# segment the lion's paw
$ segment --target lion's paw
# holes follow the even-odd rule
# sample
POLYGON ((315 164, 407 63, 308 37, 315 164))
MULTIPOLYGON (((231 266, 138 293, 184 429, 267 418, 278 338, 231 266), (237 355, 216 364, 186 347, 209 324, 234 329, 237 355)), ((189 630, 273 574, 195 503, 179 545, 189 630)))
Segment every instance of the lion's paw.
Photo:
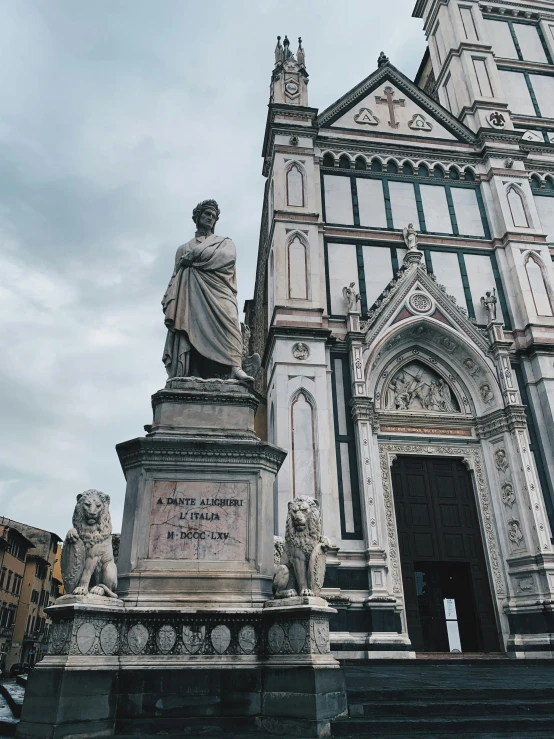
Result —
POLYGON ((79 534, 78 532, 75 528, 73 528, 68 531, 66 538, 69 542, 75 543, 79 538, 79 534))
POLYGON ((94 587, 90 589, 89 593, 95 595, 104 595, 104 590, 102 587, 98 586, 94 586, 94 587))
POLYGON ((310 589, 306 588, 301 591, 301 596, 314 596, 314 592, 310 589))
POLYGON ((82 586, 77 586, 74 590, 72 594, 75 595, 86 595, 88 594, 88 590, 86 587, 82 586))

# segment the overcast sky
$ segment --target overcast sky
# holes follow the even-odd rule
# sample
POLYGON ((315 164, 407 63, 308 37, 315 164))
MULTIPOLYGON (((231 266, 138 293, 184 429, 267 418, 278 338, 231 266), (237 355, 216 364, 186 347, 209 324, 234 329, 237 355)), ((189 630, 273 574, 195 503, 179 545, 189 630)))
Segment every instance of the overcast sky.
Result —
POLYGON ((143 434, 143 425, 151 421, 150 395, 166 383, 161 357, 165 336, 160 301, 170 276, 176 247, 193 237, 192 209, 199 200, 215 197, 223 210, 217 231, 234 239, 238 250, 239 308, 252 295, 263 188, 261 153, 276 35, 288 35, 294 52, 301 34, 306 53, 310 105, 322 110, 373 71, 382 48, 397 67, 413 79, 425 47, 421 21, 410 17, 415 0, 204 0, 0 0, 0 388, 3 432, 0 447, 0 514, 65 535, 70 525, 75 495, 92 486, 111 495, 114 530, 120 529, 125 483, 114 448, 116 444, 143 434))

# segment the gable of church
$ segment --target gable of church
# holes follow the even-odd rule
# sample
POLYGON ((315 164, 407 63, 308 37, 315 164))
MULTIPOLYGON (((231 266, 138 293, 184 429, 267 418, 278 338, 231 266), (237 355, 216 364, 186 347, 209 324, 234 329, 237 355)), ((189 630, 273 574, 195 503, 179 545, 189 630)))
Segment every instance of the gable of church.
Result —
POLYGON ((392 66, 387 64, 369 77, 318 116, 317 122, 320 127, 339 128, 362 132, 373 131, 383 133, 472 142, 475 135, 438 103, 418 88, 406 77, 392 66))

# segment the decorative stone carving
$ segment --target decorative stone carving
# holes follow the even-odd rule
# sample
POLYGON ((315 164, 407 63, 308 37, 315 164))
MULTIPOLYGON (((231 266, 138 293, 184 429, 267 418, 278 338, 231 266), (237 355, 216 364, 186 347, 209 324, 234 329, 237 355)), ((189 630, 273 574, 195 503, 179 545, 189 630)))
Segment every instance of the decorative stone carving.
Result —
POLYGON ((410 223, 407 228, 403 228, 403 237, 407 247, 409 251, 414 251, 418 250, 418 235, 412 223, 410 223))
POLYGON ((91 489, 77 496, 77 502, 73 515, 73 527, 67 533, 62 552, 61 561, 62 576, 66 593, 80 596, 93 595, 117 598, 115 591, 117 587, 117 568, 114 561, 112 545, 112 527, 109 509, 110 497, 104 493, 91 489))
POLYGON ((378 58, 377 63, 378 68, 380 68, 388 64, 389 64, 389 58, 385 54, 382 50, 378 58))
POLYGON ((134 624, 129 630, 127 634, 127 642, 130 649, 133 654, 138 654, 142 652, 147 643, 149 635, 148 629, 142 624, 134 624))
POLYGON ((433 127, 430 121, 423 115, 417 112, 408 123, 408 127, 412 130, 430 132, 433 127))
POLYGON ((169 653, 175 644, 176 640, 176 632, 173 626, 166 624, 161 627, 158 632, 156 638, 157 644, 160 650, 164 654, 169 653))
POLYGON ((489 383, 482 383, 479 389, 483 402, 490 405, 494 400, 494 394, 491 390, 489 383))
POLYGON ((231 633, 229 627, 223 624, 218 624, 212 631, 210 637, 213 647, 218 654, 224 654, 228 648, 231 640, 231 633))
POLYGON ((241 323, 242 347, 242 369, 250 376, 254 378, 256 377, 261 367, 261 358, 259 353, 249 354, 250 348, 251 329, 247 324, 241 323))
POLYGON ((238 639, 239 645, 242 651, 247 654, 250 654, 254 652, 256 646, 257 638, 256 632, 253 626, 249 625, 245 625, 239 630, 238 639))
POLYGON ((496 320, 497 314, 497 302, 496 291, 493 287, 492 293, 491 291, 486 291, 486 296, 481 297, 480 301, 482 306, 487 313, 488 317, 488 324, 492 321, 496 320))
POLYGON ((445 413, 459 412, 459 406, 448 385, 443 378, 431 369, 416 361, 405 366, 393 375, 388 387, 385 406, 387 410, 421 410, 445 413))
POLYGON ((356 292, 355 287, 355 282, 351 282, 349 286, 345 286, 342 291, 345 301, 347 305, 348 313, 357 312, 359 310, 358 306, 360 299, 360 295, 356 292))
POLYGON ((110 623, 105 625, 100 632, 100 644, 103 652, 107 655, 111 655, 115 653, 118 645, 118 631, 116 626, 110 623))
POLYGON ((310 350, 307 344, 303 342, 296 342, 292 347, 292 353, 295 358, 301 361, 307 360, 310 355, 310 350))
POLYGON ((439 338, 439 343, 449 354, 453 354, 457 348, 457 344, 451 339, 447 336, 443 336, 439 338))
POLYGON ((288 631, 288 637, 289 643, 293 652, 298 654, 302 652, 306 641, 307 633, 303 625, 295 621, 290 627, 288 631))
POLYGON ((272 624, 268 631, 268 645, 271 652, 276 654, 280 652, 283 646, 285 639, 285 634, 283 629, 280 625, 275 623, 276 624, 272 624))
POLYGON ((289 144, 292 146, 298 146, 299 142, 299 137, 295 135, 291 135, 289 139, 289 144))
POLYGON ((163 358, 169 378, 195 376, 203 378, 223 377, 249 382, 254 380, 242 368, 242 340, 238 317, 236 281, 236 247, 231 239, 214 235, 214 229, 220 214, 216 200, 205 200, 197 205, 192 215, 197 230, 194 238, 177 249, 174 270, 162 302, 167 335, 163 358))
POLYGON ((509 467, 506 454, 505 449, 501 448, 495 451, 494 454, 495 464, 496 468, 500 471, 505 471, 509 467))
POLYGON ((503 129, 506 124, 506 119, 504 114, 498 111, 492 111, 488 116, 488 120, 491 126, 498 129, 503 129))
POLYGON ((374 114, 372 110, 366 107, 362 107, 354 116, 354 121, 360 125, 364 125, 377 126, 380 122, 378 117, 374 114))
POLYGON ((464 366, 472 377, 476 377, 480 373, 481 369, 480 368, 471 357, 465 357, 462 362, 464 366))
POLYGON ((96 636, 96 632, 93 624, 89 622, 84 622, 79 628, 76 635, 77 646, 81 654, 87 654, 94 644, 96 636))
POLYGON ((511 508, 516 500, 512 484, 506 481, 501 487, 501 497, 503 504, 511 508))
POLYGON ((280 562, 276 569, 273 582, 274 598, 287 598, 297 596, 308 596, 319 595, 323 584, 326 566, 326 552, 329 546, 327 538, 321 536, 321 515, 318 501, 309 497, 301 496, 289 502, 286 526, 285 544, 280 562))
POLYGON ((519 520, 515 519, 510 519, 508 522, 508 535, 510 540, 514 545, 515 547, 519 547, 522 543, 524 538, 520 526, 519 520))
POLYGON ((420 292, 416 292, 410 296, 408 303, 410 308, 414 311, 418 313, 426 313, 430 311, 433 305, 431 300, 427 294, 420 292))
POLYGON ((201 651, 203 647, 205 638, 206 628, 205 626, 191 625, 185 624, 182 628, 182 636, 183 644, 187 652, 191 654, 195 654, 201 651))

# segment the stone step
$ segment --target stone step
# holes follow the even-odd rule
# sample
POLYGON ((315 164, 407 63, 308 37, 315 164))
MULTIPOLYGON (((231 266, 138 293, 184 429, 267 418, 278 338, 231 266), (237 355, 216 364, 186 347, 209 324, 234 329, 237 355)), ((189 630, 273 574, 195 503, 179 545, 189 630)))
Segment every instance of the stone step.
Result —
POLYGON ((550 716, 554 722, 554 704, 552 699, 536 699, 524 700, 519 697, 518 699, 486 700, 475 699, 471 700, 435 700, 427 701, 412 699, 400 702, 396 701, 373 701, 359 703, 349 699, 349 718, 365 718, 372 719, 385 718, 389 719, 449 716, 457 716, 474 717, 499 715, 506 716, 525 716, 537 717, 550 716))
POLYGON ((469 717, 457 716, 452 717, 403 718, 379 719, 356 718, 338 719, 332 722, 332 736, 347 739, 351 737, 377 739, 383 736, 410 739, 415 736, 423 736, 427 739, 443 733, 450 738, 464 736, 473 733, 480 733, 483 737, 498 736, 506 736, 506 731, 521 739, 531 736, 530 731, 537 733, 544 732, 545 737, 552 738, 552 717, 522 717, 514 716, 502 718, 495 716, 469 717))
POLYGON ((347 691, 349 704, 370 704, 386 702, 391 703, 395 702, 402 703, 406 701, 423 701, 429 703, 476 701, 510 701, 521 702, 537 700, 550 700, 554 703, 554 687, 541 689, 511 688, 502 687, 457 689, 445 688, 441 689, 434 686, 430 686, 422 689, 382 690, 360 689, 347 691))

